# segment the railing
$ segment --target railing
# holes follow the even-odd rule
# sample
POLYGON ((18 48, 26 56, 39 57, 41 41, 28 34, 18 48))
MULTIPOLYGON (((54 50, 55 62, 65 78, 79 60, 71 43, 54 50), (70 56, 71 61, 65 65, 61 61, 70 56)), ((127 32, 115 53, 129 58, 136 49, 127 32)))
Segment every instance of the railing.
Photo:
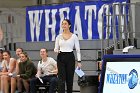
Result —
POLYGON ((8 31, 8 27, 7 26, 12 24, 5 23, 1 23, 1 28, 6 31, 3 31, 3 38, 0 44, 1 44, 2 47, 8 49, 9 51, 9 42, 11 45, 11 50, 14 50, 14 44, 13 40, 15 37, 14 38, 13 33, 8 31), (6 47, 3 46, 7 45, 6 46, 6 47))
POLYGON ((10 8, 12 9, 6 8, 2 8, 0 11, 1 11, 0 14, 0 26, 3 33, 3 38, 0 42, 0 47, 5 48, 8 50, 14 50, 14 42, 16 42, 22 40, 22 43, 25 37, 23 39, 23 36, 25 32, 25 22, 26 16, 24 15, 25 9, 23 8, 16 9, 12 8, 14 9, 10 8))
POLYGON ((105 5, 104 5, 103 9, 103 13, 102 20, 103 18, 102 25, 103 23, 102 30, 102 39, 101 43, 102 47, 102 56, 108 52, 104 52, 107 50, 113 47, 113 50, 111 51, 118 49, 122 49, 127 46, 132 45, 134 46, 135 32, 133 28, 132 13, 132 7, 133 9, 136 5, 136 3, 113 3, 115 4, 105 5), (113 45, 109 45, 109 41, 112 34, 113 45), (104 48, 104 40, 107 39, 107 46, 108 44, 107 48, 104 48), (106 36, 103 34, 106 33, 106 36), (105 19, 106 21, 106 22, 104 21, 105 19))

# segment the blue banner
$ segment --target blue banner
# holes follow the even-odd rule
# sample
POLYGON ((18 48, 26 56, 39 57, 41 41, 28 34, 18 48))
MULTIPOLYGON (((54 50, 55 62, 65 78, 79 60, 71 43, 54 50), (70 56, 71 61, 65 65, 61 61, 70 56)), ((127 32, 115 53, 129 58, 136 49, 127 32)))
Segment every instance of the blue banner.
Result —
MULTIPOLYGON (((102 20, 105 21, 106 24, 107 20, 103 20, 103 12, 105 8, 106 10, 111 7, 108 7, 107 5, 115 3, 127 3, 128 0, 109 0, 103 1, 99 0, 101 1, 96 1, 78 2, 72 2, 63 4, 55 5, 34 6, 27 7, 26 10, 26 40, 27 42, 42 41, 55 41, 56 36, 60 33, 62 33, 61 23, 63 20, 64 19, 70 19, 70 20, 72 24, 71 32, 72 32, 78 35, 78 38, 81 40, 86 40, 101 39, 102 37, 102 28, 103 24, 102 20)), ((111 8, 110 10, 110 14, 112 14, 111 8)), ((106 34, 105 32, 104 34, 106 34)), ((111 34, 110 35, 111 37, 111 34)))

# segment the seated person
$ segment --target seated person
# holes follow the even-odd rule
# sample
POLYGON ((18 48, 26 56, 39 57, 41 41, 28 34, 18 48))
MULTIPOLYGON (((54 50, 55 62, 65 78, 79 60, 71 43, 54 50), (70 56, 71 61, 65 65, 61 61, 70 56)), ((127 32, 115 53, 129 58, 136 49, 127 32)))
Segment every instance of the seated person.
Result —
MULTIPOLYGON (((3 57, 3 50, 0 50, 0 74, 2 70, 3 69, 1 63, 2 65, 3 57)), ((1 89, 1 84, 0 87, 0 93, 2 92, 1 89)), ((1 76, 0 78, 0 85, 1 83, 1 76)))
POLYGON ((55 89, 57 84, 57 74, 58 70, 57 67, 57 63, 53 58, 49 57, 48 58, 48 53, 47 49, 43 48, 40 50, 41 61, 39 61, 38 66, 38 70, 36 76, 36 78, 34 78, 31 80, 30 81, 30 93, 37 93, 36 86, 37 84, 41 84, 41 80, 40 82, 39 78, 43 81, 42 83, 50 82, 48 83, 50 83, 49 92, 47 93, 55 93, 55 89))
POLYGON ((102 61, 98 61, 98 68, 99 66, 98 70, 100 71, 98 77, 98 81, 100 82, 101 73, 102 67, 102 61))
POLYGON ((34 77, 35 77, 36 71, 37 71, 35 65, 34 66, 33 61, 32 63, 28 56, 26 52, 22 52, 20 55, 20 61, 22 62, 19 62, 18 69, 20 71, 16 71, 18 72, 17 79, 18 77, 17 82, 18 92, 21 93, 22 93, 22 83, 26 91, 26 93, 29 93, 29 80, 34 77))
POLYGON ((11 77, 11 75, 9 74, 16 73, 16 68, 15 70, 16 66, 16 59, 12 58, 11 57, 10 51, 5 51, 7 50, 3 51, 2 55, 3 53, 3 60, 1 65, 2 67, 2 72, 0 73, 1 77, 1 92, 4 93, 9 93, 9 90, 12 91, 10 93, 15 93, 16 87, 16 78, 15 77, 11 77), (11 87, 8 86, 11 85, 11 87))

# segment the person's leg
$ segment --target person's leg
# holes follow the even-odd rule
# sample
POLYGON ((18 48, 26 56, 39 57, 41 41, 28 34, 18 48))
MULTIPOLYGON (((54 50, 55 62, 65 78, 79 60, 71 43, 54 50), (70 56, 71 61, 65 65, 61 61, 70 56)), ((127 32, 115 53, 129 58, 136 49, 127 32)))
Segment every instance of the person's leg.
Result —
POLYGON ((4 93, 9 93, 9 81, 10 77, 6 75, 3 75, 3 80, 4 84, 3 85, 4 89, 4 93))
POLYGON ((17 85, 18 91, 19 93, 22 92, 22 78, 17 78, 17 85))
POLYGON ((57 59, 58 73, 58 93, 65 93, 65 84, 66 78, 65 65, 64 60, 63 62, 64 56, 60 53, 59 52, 57 59))
POLYGON ((34 78, 30 80, 30 93, 36 93, 37 89, 36 91, 36 85, 38 81, 38 78, 34 78))
POLYGON ((49 77, 49 84, 50 82, 49 92, 47 93, 55 93, 57 91, 55 91, 57 84, 58 80, 57 77, 49 77))
POLYGON ((24 87, 26 91, 26 93, 29 93, 29 80, 22 79, 24 87))
POLYGON ((1 93, 1 75, 0 77, 0 93, 1 93))
POLYGON ((16 78, 11 77, 11 93, 15 93, 16 89, 16 78))
POLYGON ((75 67, 75 58, 73 53, 70 53, 67 57, 66 70, 66 81, 67 89, 67 93, 72 93, 73 87, 73 80, 75 67))
POLYGON ((4 78, 2 74, 1 79, 1 92, 4 93, 4 78))

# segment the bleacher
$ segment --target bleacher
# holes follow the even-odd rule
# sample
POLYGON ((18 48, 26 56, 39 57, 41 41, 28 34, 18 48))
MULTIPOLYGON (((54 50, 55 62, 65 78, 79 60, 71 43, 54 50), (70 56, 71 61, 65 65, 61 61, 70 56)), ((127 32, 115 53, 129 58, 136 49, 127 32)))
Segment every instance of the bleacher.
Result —
MULTIPOLYGON (((135 55, 140 54, 140 39, 139 37, 136 41, 135 45, 137 46, 133 46, 135 47, 133 49, 129 49, 127 53, 126 54, 130 54, 135 55)), ((124 49, 115 49, 117 50, 113 50, 113 54, 115 54, 119 55, 124 54, 122 51, 124 49)))
MULTIPOLYGON (((80 41, 82 63, 82 69, 85 73, 87 75, 98 75, 97 67, 97 63, 96 62, 98 58, 98 52, 101 51, 101 40, 91 40, 87 41, 81 40, 83 41, 80 41)), ((50 57, 53 57, 56 61, 57 54, 53 52, 54 46, 54 41, 52 42, 47 41, 45 42, 19 42, 15 43, 15 49, 19 47, 23 48, 28 54, 31 59, 35 64, 36 66, 37 64, 40 59, 39 50, 42 48, 47 48, 49 52, 48 52, 50 57)), ((74 82, 73 91, 77 91, 76 92, 80 91, 80 88, 77 83, 78 77, 75 73, 74 78, 74 82)), ((13 55, 15 55, 15 51, 11 51, 13 55)), ((112 41, 109 42, 112 43, 112 41)), ((107 46, 106 44, 105 46, 107 46)), ((74 52, 75 54, 75 51, 74 52)))
MULTIPOLYGON (((101 40, 90 40, 86 41, 82 40, 83 41, 80 41, 82 63, 82 69, 86 74, 87 75, 98 75, 97 61, 99 54, 98 56, 98 52, 102 51, 101 50, 101 40)), ((54 41, 48 42, 50 41, 47 41, 43 42, 19 42, 15 43, 15 49, 19 47, 23 48, 28 54, 30 58, 31 58, 35 65, 37 65, 37 64, 40 59, 39 50, 42 48, 47 48, 49 52, 48 51, 49 55, 49 56, 53 57, 56 61, 57 54, 53 52, 54 46, 54 41)), ((137 39, 136 44, 137 46, 134 47, 134 49, 130 49, 128 53, 129 54, 139 54, 140 52, 140 39, 137 39)), ((78 77, 75 73, 74 78, 74 80, 73 85, 74 83, 73 90, 74 92, 72 93, 80 93, 80 86, 79 88, 77 81, 78 81, 78 77)), ((118 49, 116 50, 112 50, 113 52, 113 54, 123 54, 122 49, 118 49)), ((104 43, 104 47, 105 49, 108 45, 105 40, 104 43)), ((11 51, 13 58, 15 54, 15 51, 11 51)), ((114 43, 112 42, 114 41, 110 40, 110 45, 114 43)), ((74 52, 75 54, 75 51, 74 52)))

